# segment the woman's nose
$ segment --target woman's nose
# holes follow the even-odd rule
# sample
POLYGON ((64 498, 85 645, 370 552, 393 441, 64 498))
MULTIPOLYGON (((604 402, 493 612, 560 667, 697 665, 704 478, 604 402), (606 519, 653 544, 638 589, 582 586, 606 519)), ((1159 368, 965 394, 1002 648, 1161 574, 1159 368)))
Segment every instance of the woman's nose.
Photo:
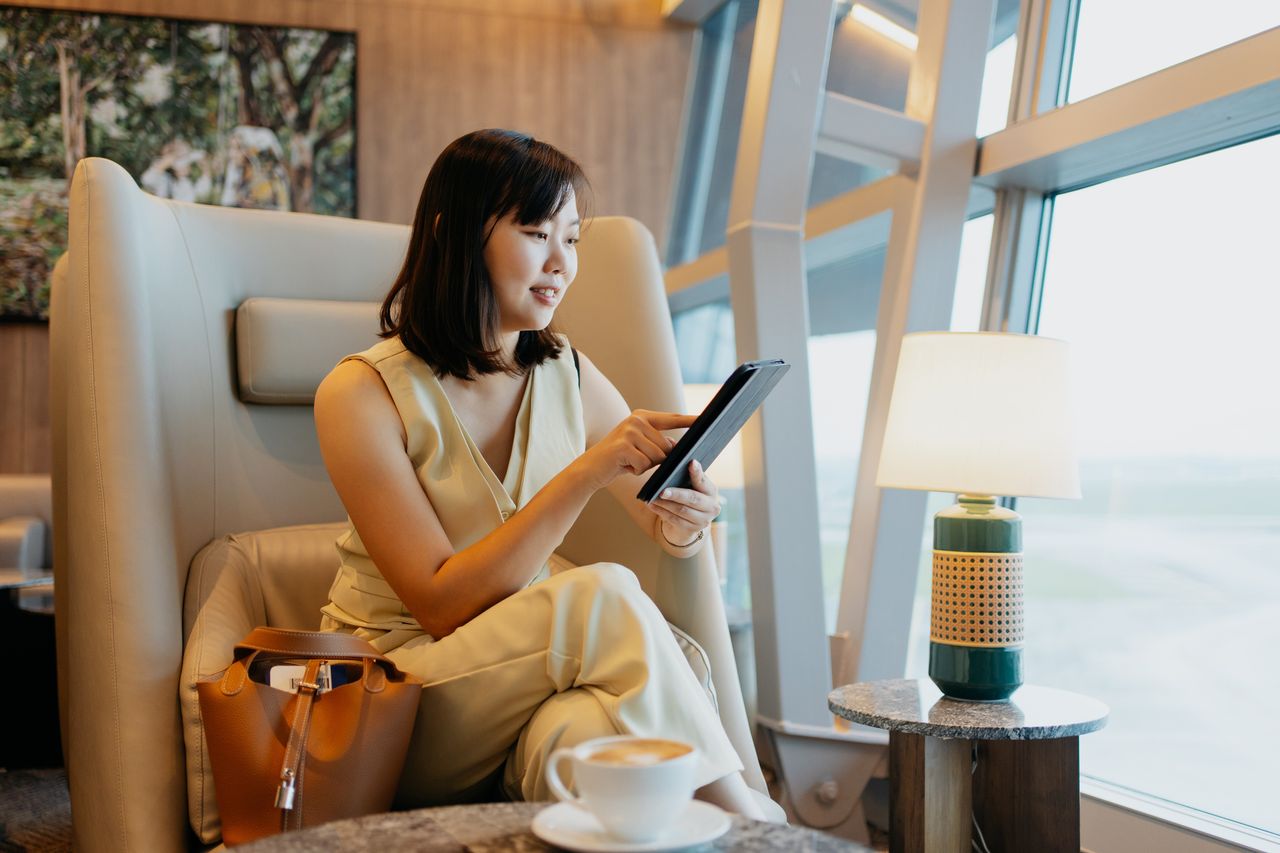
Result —
POLYGON ((544 269, 545 272, 556 275, 563 275, 566 263, 566 254, 564 250, 557 245, 552 248, 548 256, 544 269))

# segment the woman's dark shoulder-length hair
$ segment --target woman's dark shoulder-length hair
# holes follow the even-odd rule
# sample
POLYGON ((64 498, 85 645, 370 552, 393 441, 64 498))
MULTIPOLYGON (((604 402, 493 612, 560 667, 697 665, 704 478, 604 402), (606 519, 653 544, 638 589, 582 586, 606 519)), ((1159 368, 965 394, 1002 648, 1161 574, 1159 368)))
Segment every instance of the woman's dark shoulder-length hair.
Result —
POLYGON ((588 184, 578 164, 551 145, 514 131, 488 129, 469 133, 452 142, 438 157, 427 177, 413 223, 406 260, 381 307, 382 338, 399 337, 407 349, 424 360, 440 376, 468 377, 502 371, 520 373, 560 353, 562 347, 552 329, 520 332, 513 364, 506 364, 495 336, 500 316, 482 253, 493 222, 513 212, 519 224, 528 225, 552 219, 568 201, 570 188, 581 198, 588 184))

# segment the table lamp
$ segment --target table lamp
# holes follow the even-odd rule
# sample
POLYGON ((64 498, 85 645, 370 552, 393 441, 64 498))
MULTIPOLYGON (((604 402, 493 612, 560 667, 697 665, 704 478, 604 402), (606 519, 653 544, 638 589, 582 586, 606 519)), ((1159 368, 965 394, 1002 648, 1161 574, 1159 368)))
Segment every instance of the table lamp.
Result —
POLYGON ((1020 515, 997 504, 997 496, 1079 498, 1080 490, 1074 448, 1067 344, 1061 340, 1020 334, 927 332, 904 335, 876 483, 880 487, 957 493, 958 502, 935 515, 931 602, 929 675, 945 696, 980 701, 1005 701, 1022 683, 1022 648, 1024 640, 1022 527, 1020 515))

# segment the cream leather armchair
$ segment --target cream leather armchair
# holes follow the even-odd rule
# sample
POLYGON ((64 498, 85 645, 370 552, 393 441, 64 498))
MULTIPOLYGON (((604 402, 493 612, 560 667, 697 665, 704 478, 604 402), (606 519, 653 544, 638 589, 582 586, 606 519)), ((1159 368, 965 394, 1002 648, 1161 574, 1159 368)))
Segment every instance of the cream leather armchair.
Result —
MULTIPOLYGON (((320 460, 309 401, 311 391, 340 355, 374 343, 375 310, 403 257, 408 228, 369 222, 190 205, 146 196, 120 166, 95 157, 79 163, 71 188, 70 251, 55 273, 52 313, 54 543, 60 690, 77 850, 179 851, 197 843, 189 825, 186 758, 178 698, 184 646, 201 619, 217 615, 221 624, 314 627, 336 564, 331 526, 345 517, 320 460)), ((642 225, 622 217, 594 220, 580 247, 581 271, 560 312, 560 325, 616 383, 633 406, 675 411, 681 399, 674 343, 654 241, 642 225)), ((765 790, 749 732, 710 552, 685 562, 671 559, 630 525, 621 509, 604 494, 591 504, 560 550, 577 563, 609 559, 630 566, 669 619, 703 645, 710 660, 721 715, 755 789, 765 790)))

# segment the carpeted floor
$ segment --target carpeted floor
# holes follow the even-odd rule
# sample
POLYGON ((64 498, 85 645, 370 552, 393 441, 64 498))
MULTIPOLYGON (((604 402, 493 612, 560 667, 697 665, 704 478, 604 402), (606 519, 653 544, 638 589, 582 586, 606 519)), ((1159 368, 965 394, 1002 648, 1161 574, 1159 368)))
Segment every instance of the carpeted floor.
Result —
POLYGON ((49 769, 0 770, 0 853, 16 853, 20 851, 47 853, 63 853, 72 849, 70 805, 65 772, 62 768, 49 769))

